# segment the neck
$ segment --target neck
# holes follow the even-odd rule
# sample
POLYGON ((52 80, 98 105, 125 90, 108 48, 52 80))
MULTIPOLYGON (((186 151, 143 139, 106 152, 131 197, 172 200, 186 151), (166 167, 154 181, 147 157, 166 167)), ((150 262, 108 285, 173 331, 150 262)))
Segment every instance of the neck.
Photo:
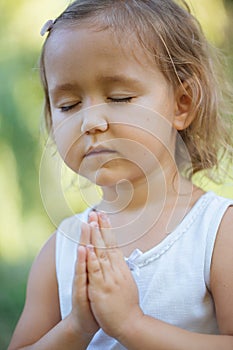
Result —
POLYGON ((110 213, 130 212, 141 209, 152 204, 156 206, 167 201, 171 198, 176 197, 182 194, 184 195, 191 192, 191 184, 186 180, 180 176, 180 174, 174 170, 169 172, 169 176, 165 176, 165 172, 154 173, 150 175, 132 183, 126 180, 120 182, 115 186, 102 188, 103 192, 103 199, 98 206, 98 209, 110 213))
POLYGON ((103 188, 103 201, 97 206, 97 210, 105 211, 109 215, 113 230, 117 237, 119 246, 129 252, 134 248, 138 247, 145 250, 157 243, 173 230, 177 226, 187 213, 201 194, 201 191, 193 186, 191 182, 185 179, 174 169, 165 177, 166 173, 152 174, 145 179, 132 183, 125 181, 120 182, 117 186, 111 187, 103 188))

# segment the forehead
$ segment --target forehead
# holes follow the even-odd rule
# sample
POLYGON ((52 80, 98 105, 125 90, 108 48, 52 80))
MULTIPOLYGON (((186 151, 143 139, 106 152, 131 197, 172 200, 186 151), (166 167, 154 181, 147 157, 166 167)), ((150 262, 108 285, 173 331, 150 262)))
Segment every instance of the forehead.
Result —
POLYGON ((77 26, 71 26, 67 28, 60 28, 55 30, 48 39, 45 50, 45 62, 46 76, 51 68, 51 70, 59 69, 63 71, 67 68, 71 69, 76 67, 80 71, 85 70, 87 74, 88 69, 93 70, 94 68, 98 70, 109 70, 116 69, 120 71, 125 65, 132 68, 136 66, 146 68, 155 69, 155 63, 152 57, 148 54, 146 54, 134 33, 126 33, 122 37, 114 32, 110 29, 100 30, 79 25, 77 26))

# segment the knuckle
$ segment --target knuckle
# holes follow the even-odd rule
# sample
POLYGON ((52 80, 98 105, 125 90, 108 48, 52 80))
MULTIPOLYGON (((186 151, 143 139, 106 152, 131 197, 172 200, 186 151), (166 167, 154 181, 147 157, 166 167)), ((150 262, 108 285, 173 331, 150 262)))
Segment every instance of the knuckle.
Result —
POLYGON ((91 271, 93 274, 97 274, 101 272, 101 270, 100 266, 93 266, 91 270, 91 271))
POLYGON ((104 261, 107 261, 108 257, 105 251, 101 251, 99 255, 99 258, 104 261))

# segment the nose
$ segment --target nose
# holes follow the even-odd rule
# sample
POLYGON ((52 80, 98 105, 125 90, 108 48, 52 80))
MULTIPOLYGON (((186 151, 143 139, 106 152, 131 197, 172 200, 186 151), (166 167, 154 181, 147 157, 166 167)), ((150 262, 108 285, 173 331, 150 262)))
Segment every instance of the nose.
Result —
POLYGON ((108 128, 109 127, 107 119, 102 106, 96 106, 92 107, 89 107, 82 111, 82 117, 81 132, 84 133, 89 134, 93 134, 99 132, 105 132, 108 128))

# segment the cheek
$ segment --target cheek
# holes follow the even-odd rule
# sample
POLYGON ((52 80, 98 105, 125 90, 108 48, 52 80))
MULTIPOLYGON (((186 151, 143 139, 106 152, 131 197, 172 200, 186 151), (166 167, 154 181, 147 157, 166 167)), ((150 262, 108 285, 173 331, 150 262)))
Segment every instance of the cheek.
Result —
POLYGON ((153 124, 151 120, 148 119, 148 123, 144 121, 144 126, 138 124, 137 126, 127 126, 119 125, 114 131, 115 139, 118 134, 118 148, 120 152, 124 157, 147 173, 147 169, 160 167, 164 161, 165 158, 172 156, 174 152, 175 138, 173 134, 173 129, 169 123, 161 125, 161 123, 157 124, 158 123, 153 124))
POLYGON ((78 152, 77 149, 82 149, 82 141, 80 127, 79 123, 71 117, 64 120, 58 122, 58 120, 54 118, 53 121, 53 136, 59 152, 62 158, 71 169, 76 170, 77 166, 76 163, 80 162, 80 157, 82 152, 78 152))
POLYGON ((161 140, 161 142, 164 138, 165 143, 169 142, 169 137, 173 128, 172 125, 173 116, 171 110, 167 111, 168 107, 167 105, 159 106, 159 111, 157 111, 150 100, 152 109, 148 107, 137 105, 131 105, 124 110, 125 113, 113 114, 113 121, 117 122, 117 126, 118 130, 114 134, 121 133, 122 137, 125 138, 135 139, 137 138, 143 140, 143 144, 148 139, 161 140))
POLYGON ((153 142, 156 142, 150 136, 147 132, 136 126, 122 125, 117 125, 112 128, 113 139, 112 144, 122 157, 140 168, 144 168, 148 160, 153 161, 154 155, 151 150, 154 149, 153 142))

